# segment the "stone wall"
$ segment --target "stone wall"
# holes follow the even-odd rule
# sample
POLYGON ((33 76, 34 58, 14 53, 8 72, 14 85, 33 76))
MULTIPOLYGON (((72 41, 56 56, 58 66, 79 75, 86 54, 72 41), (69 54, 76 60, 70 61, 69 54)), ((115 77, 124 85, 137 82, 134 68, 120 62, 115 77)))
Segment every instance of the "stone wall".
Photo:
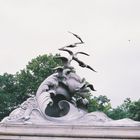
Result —
POLYGON ((135 127, 131 126, 126 127, 120 126, 116 127, 112 126, 103 126, 75 125, 60 125, 62 124, 56 125, 39 125, 27 124, 23 125, 19 124, 1 124, 0 131, 0 139, 15 140, 15 139, 18 140, 89 140, 93 139, 100 140, 102 139, 109 140, 113 139, 118 140, 125 140, 129 139, 133 140, 140 139, 140 127, 134 126, 135 127))

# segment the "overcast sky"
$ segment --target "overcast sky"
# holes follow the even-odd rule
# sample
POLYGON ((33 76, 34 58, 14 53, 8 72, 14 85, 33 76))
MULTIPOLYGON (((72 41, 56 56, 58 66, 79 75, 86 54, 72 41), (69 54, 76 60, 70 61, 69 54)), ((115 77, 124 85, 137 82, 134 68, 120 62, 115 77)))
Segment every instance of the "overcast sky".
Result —
MULTIPOLYGON (((133 100, 140 98, 140 0, 0 0, 0 74, 6 72, 14 74, 24 68, 31 59, 40 55, 52 53, 52 54, 59 53, 58 48, 77 41, 77 39, 66 31, 71 31, 81 36, 86 45, 78 46, 77 50, 85 51, 91 55, 89 57, 85 56, 79 57, 85 62, 93 67, 99 73, 95 73, 87 69, 83 69, 74 63, 77 69, 77 73, 93 84, 97 92, 92 93, 97 96, 101 94, 106 96, 111 99, 112 106, 120 105, 125 98, 129 97, 133 100)), ((65 53, 61 53, 62 55, 66 55, 65 53)))

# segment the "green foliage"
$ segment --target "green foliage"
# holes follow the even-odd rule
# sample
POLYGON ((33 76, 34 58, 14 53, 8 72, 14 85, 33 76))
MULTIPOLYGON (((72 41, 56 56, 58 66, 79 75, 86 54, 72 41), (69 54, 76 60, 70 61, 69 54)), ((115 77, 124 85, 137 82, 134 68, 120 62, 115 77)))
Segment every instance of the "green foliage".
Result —
POLYGON ((110 101, 107 97, 107 96, 100 95, 99 97, 95 97, 97 96, 93 97, 91 96, 89 99, 88 112, 99 111, 103 111, 105 114, 110 108, 111 110, 111 106, 110 101))
POLYGON ((137 121, 140 121, 140 99, 137 101, 135 101, 130 104, 129 109, 130 118, 137 121))
POLYGON ((14 76, 10 74, 5 73, 1 76, 0 77, 0 119, 9 114, 9 112, 12 112, 10 111, 17 107, 16 98, 17 94, 16 90, 17 92, 17 87, 16 83, 17 83, 15 76, 14 76))
POLYGON ((112 109, 113 110, 108 111, 108 116, 111 117, 111 118, 117 120, 115 119, 130 118, 134 120, 139 121, 140 121, 140 99, 137 101, 131 101, 131 100, 130 98, 126 98, 126 101, 125 99, 122 105, 121 105, 116 108, 112 109))
POLYGON ((128 98, 127 98, 122 105, 121 105, 116 108, 111 109, 108 113, 108 116, 112 118, 113 119, 118 120, 116 119, 129 118, 128 109, 129 109, 129 105, 131 102, 132 101, 128 98))
MULTIPOLYGON (((53 68, 58 67, 56 66, 61 65, 61 61, 57 60, 52 59, 56 56, 50 55, 43 55, 31 60, 31 62, 29 62, 25 69, 22 70, 14 75, 5 73, 6 74, 0 75, 0 119, 1 119, 6 116, 14 109, 24 101, 30 96, 35 94, 41 82, 47 77, 53 73, 53 68)), ((59 55, 55 55, 57 56, 59 55)))

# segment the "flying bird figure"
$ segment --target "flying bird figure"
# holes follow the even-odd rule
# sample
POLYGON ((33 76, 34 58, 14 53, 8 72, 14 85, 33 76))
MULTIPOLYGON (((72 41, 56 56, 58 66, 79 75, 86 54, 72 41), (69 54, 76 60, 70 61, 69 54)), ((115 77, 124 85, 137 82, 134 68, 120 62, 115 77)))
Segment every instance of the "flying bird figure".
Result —
POLYGON ((67 31, 72 34, 81 41, 75 44, 83 44, 84 43, 82 39, 76 34, 72 33, 73 32, 67 31))
POLYGON ((73 61, 74 59, 77 63, 78 61, 79 66, 84 67, 82 68, 87 68, 95 72, 98 72, 96 71, 90 66, 86 64, 82 61, 77 58, 73 58, 73 61))
POLYGON ((82 89, 80 90, 87 89, 87 87, 91 89, 93 91, 97 91, 93 88, 95 87, 91 84, 86 84, 88 83, 84 84, 80 89, 82 89))
POLYGON ((72 57, 76 57, 78 53, 79 54, 83 54, 88 56, 90 55, 84 52, 76 52, 75 54, 70 50, 64 48, 60 48, 57 50, 64 51, 65 51, 69 53, 72 57))
POLYGON ((72 48, 77 47, 78 44, 84 44, 83 40, 76 34, 73 33, 68 31, 68 33, 70 33, 80 40, 80 42, 77 42, 73 44, 71 44, 67 46, 61 47, 64 48, 72 48))
POLYGON ((66 61, 66 56, 64 59, 63 57, 63 61, 61 57, 61 59, 65 65, 68 65, 66 66, 70 65, 71 61, 74 60, 77 62, 78 62, 79 66, 84 67, 82 68, 87 68, 95 72, 96 72, 92 67, 86 64, 82 61, 77 58, 77 55, 80 54, 87 55, 88 56, 90 55, 84 52, 76 52, 75 54, 70 50, 63 48, 58 49, 61 51, 65 51, 69 53, 70 55, 70 56, 66 61))
MULTIPOLYGON (((61 48, 58 50, 68 52, 70 55, 68 59, 69 63, 70 64, 72 60, 73 60, 78 57, 76 56, 79 54, 87 55, 88 56, 90 55, 84 52, 76 52, 75 54, 70 50, 63 48, 61 48)), ((66 61, 65 60, 65 62, 66 62, 66 61)))
POLYGON ((93 91, 97 91, 93 88, 95 87, 91 84, 88 84, 87 87, 88 87, 93 91))

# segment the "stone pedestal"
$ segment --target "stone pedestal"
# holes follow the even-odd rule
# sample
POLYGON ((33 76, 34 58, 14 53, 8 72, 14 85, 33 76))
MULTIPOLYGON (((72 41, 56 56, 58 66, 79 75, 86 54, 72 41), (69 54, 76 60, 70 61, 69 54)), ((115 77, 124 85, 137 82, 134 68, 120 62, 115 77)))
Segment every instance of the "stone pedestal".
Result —
POLYGON ((140 139, 140 127, 136 126, 129 126, 125 127, 121 126, 104 126, 84 125, 60 125, 62 124, 56 125, 38 125, 28 124, 24 125, 18 124, 1 124, 0 131, 0 139, 6 140, 4 139, 11 140, 89 140, 94 139, 99 140, 103 139, 108 140, 116 139, 114 140, 121 140, 140 139))

